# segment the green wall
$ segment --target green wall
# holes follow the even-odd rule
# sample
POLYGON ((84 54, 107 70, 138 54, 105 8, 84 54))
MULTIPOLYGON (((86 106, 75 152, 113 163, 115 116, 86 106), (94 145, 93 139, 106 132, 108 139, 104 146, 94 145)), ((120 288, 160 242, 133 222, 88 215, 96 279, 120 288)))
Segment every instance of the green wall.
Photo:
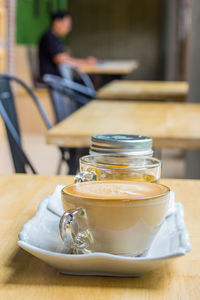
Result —
POLYGON ((63 10, 67 9, 67 0, 17 0, 17 15, 16 20, 17 24, 16 28, 17 38, 17 44, 34 45, 38 43, 39 38, 44 31, 48 28, 49 24, 49 17, 52 12, 59 9, 63 10), (40 4, 39 5, 39 10, 36 10, 36 3, 40 4))

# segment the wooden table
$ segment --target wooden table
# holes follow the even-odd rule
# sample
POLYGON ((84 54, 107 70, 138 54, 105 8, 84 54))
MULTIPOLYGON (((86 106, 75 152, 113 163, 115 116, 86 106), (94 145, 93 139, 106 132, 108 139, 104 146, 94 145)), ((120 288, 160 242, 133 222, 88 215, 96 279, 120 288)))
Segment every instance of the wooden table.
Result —
POLYGON ((102 101, 97 100, 93 101, 47 132, 47 142, 54 145, 73 147, 90 147, 90 139, 93 134, 114 133, 139 134, 153 137, 154 148, 158 149, 167 148, 184 149, 189 150, 200 149, 200 104, 182 103, 159 103, 120 101, 102 101))
POLYGON ((18 234, 21 230, 23 224, 35 214, 39 203, 44 196, 52 192, 57 184, 68 184, 72 182, 73 177, 55 176, 17 175, 0 175, 0 236, 1 240, 0 255, 1 272, 0 273, 0 299, 18 300, 42 300, 46 299, 51 300, 57 299, 90 300, 100 299, 113 300, 125 299, 150 300, 172 299, 189 300, 200 299, 200 277, 199 273, 200 267, 200 220, 199 216, 200 206, 200 181, 172 180, 162 180, 162 182, 170 186, 176 192, 176 201, 183 203, 185 210, 185 221, 190 234, 190 239, 192 247, 192 252, 183 257, 174 260, 162 267, 139 278, 128 278, 65 276, 59 274, 56 270, 22 250, 17 245, 18 234))
POLYGON ((97 96, 99 99, 130 100, 171 100, 182 101, 186 100, 187 93, 189 88, 187 82, 151 81, 139 81, 115 80, 99 89, 97 96))
POLYGON ((100 61, 95 65, 83 65, 81 68, 82 71, 87 73, 90 74, 95 74, 120 75, 124 75, 128 74, 137 69, 139 65, 138 61, 134 60, 125 60, 121 61, 119 60, 110 60, 112 61, 106 60, 108 61, 100 61))

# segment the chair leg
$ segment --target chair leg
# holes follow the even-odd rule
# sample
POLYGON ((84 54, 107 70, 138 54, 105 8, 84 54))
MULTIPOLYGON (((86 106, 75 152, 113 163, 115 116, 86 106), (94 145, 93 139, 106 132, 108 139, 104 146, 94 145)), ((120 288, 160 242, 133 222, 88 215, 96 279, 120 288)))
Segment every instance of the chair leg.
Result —
POLYGON ((87 148, 83 148, 79 149, 75 148, 69 148, 69 158, 65 158, 66 152, 62 152, 62 155, 58 165, 56 174, 59 175, 61 171, 62 164, 64 161, 67 165, 69 169, 68 175, 75 175, 78 169, 79 165, 79 159, 80 157, 88 154, 89 153, 89 149, 87 148))
POLYGON ((68 175, 75 175, 78 167, 77 154, 77 149, 75 148, 71 148, 68 150, 69 154, 69 158, 65 158, 66 152, 62 151, 61 157, 57 168, 56 174, 59 175, 61 174, 61 170, 62 164, 64 161, 69 169, 68 175))
POLYGON ((71 148, 69 149, 70 157, 68 161, 69 171, 69 175, 75 175, 79 167, 79 161, 80 157, 84 156, 89 154, 89 148, 71 148))
POLYGON ((57 168, 56 174, 59 175, 60 175, 61 171, 62 161, 63 163, 63 157, 61 157, 57 168))
POLYGON ((67 162, 68 163, 69 171, 69 175, 75 175, 77 171, 78 167, 77 154, 77 149, 75 148, 70 148, 69 151, 70 156, 67 162))

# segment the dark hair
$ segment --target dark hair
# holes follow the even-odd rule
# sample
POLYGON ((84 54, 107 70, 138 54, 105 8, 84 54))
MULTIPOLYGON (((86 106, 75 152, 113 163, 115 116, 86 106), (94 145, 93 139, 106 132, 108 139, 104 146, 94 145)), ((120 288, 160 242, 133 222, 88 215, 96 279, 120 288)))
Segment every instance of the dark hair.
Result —
POLYGON ((67 11, 56 11, 58 12, 54 12, 51 17, 51 24, 56 20, 61 20, 65 18, 66 17, 71 17, 70 13, 67 11))

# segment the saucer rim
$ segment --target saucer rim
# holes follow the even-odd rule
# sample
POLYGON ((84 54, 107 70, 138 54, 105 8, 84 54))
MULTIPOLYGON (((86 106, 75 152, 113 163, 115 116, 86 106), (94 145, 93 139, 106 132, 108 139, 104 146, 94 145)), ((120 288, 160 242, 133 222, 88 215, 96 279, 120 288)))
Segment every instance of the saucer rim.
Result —
MULTIPOLYGON (((108 253, 98 252, 91 253, 87 254, 68 254, 52 251, 46 250, 42 248, 37 247, 25 241, 24 234, 25 234, 27 225, 33 220, 41 216, 46 210, 54 216, 58 218, 58 216, 48 209, 49 194, 48 196, 44 197, 39 204, 38 209, 35 215, 24 224, 18 236, 19 240, 17 242, 18 246, 24 249, 28 249, 35 252, 44 254, 45 255, 69 259, 88 259, 96 257, 108 259, 122 260, 129 261, 154 261, 159 260, 170 259, 182 256, 191 251, 191 247, 189 238, 189 234, 186 226, 184 222, 179 229, 180 231, 185 233, 185 240, 184 247, 182 246, 178 252, 168 255, 153 257, 136 257, 117 255, 108 253)), ((183 205, 179 202, 175 204, 180 214, 184 217, 183 205)), ((173 214, 177 213, 175 211, 173 214)))
POLYGON ((110 259, 111 258, 116 260, 137 261, 147 261, 160 260, 173 258, 185 255, 185 253, 190 252, 187 250, 185 250, 177 252, 176 253, 165 256, 151 257, 135 257, 118 255, 107 253, 100 252, 96 252, 88 254, 75 254, 77 255, 72 254, 68 254, 57 252, 46 250, 32 245, 22 240, 20 240, 16 243, 22 248, 23 248, 31 250, 35 252, 45 254, 45 255, 63 258, 79 259, 79 258, 83 259, 96 257, 103 258, 107 259, 106 258, 110 259))

